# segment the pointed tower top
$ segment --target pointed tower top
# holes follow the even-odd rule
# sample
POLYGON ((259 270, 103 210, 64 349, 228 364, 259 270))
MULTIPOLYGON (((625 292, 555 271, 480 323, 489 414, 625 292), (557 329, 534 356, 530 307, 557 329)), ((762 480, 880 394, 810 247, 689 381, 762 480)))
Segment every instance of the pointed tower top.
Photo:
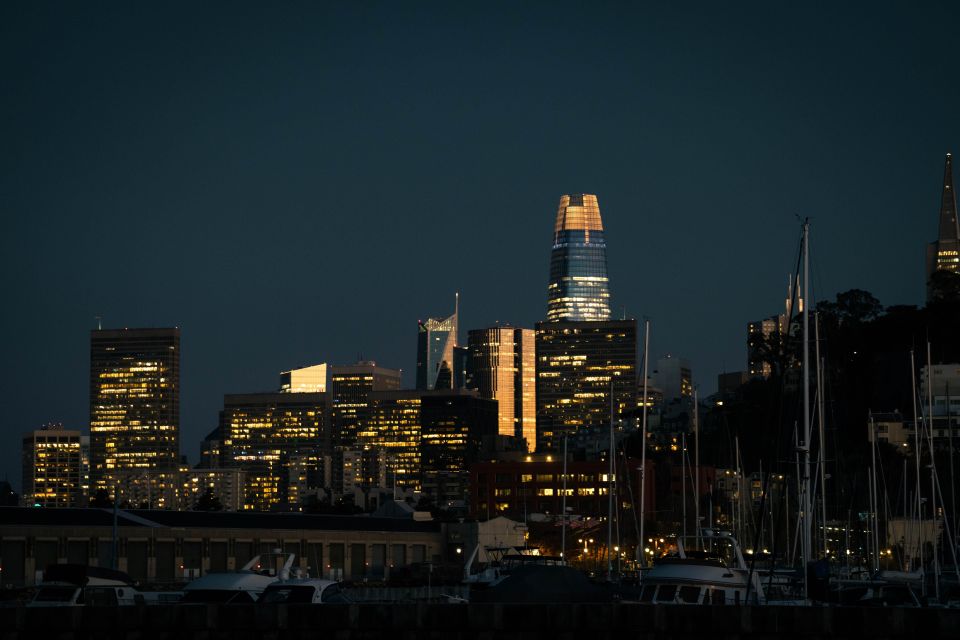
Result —
POLYGON ((950 152, 946 154, 939 224, 939 241, 955 241, 960 240, 960 225, 958 225, 956 198, 953 185, 952 168, 952 156, 950 152))

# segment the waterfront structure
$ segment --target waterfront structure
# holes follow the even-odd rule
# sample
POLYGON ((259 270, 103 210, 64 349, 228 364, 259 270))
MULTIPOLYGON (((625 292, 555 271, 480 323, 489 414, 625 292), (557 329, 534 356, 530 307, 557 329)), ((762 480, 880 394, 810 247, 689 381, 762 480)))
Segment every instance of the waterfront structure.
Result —
POLYGON ((689 360, 668 354, 656 361, 656 367, 653 373, 654 384, 662 393, 663 401, 667 403, 678 400, 684 401, 693 399, 692 367, 689 360))
POLYGON ((590 194, 570 194, 561 197, 556 218, 549 280, 547 321, 607 321, 611 316, 609 301, 610 297, 606 258, 606 245, 597 197, 590 194))
POLYGON ((240 468, 246 471, 244 509, 267 510, 285 505, 292 507, 299 504, 303 497, 322 485, 324 475, 322 451, 330 426, 330 401, 327 393, 273 393, 226 394, 220 420, 220 459, 224 467, 240 468), (291 477, 291 465, 297 468, 291 477))
POLYGON ((180 331, 176 328, 144 329, 92 330, 91 335, 90 386, 90 437, 91 473, 94 490, 105 490, 123 499, 124 486, 129 477, 149 470, 175 468, 179 461, 180 331))
POLYGON ((326 363, 319 364, 285 371, 280 373, 280 391, 290 393, 322 393, 326 391, 327 383, 328 368, 326 363))
POLYGON ((361 361, 353 365, 338 365, 331 368, 330 378, 332 422, 333 427, 331 445, 335 447, 355 448, 357 444, 357 432, 368 414, 370 393, 376 391, 399 390, 401 385, 401 371, 378 366, 374 361, 361 361))
POLYGON ((22 502, 23 506, 48 507, 86 507, 89 478, 89 438, 74 430, 65 430, 61 424, 50 424, 24 435, 22 441, 22 502))
POLYGON ((498 405, 498 431, 499 435, 525 439, 528 450, 534 450, 536 446, 536 355, 534 330, 503 326, 497 326, 484 329, 471 330, 468 334, 468 345, 470 356, 471 386, 479 391, 480 397, 497 400, 498 405))
POLYGON ((953 185, 952 166, 952 155, 948 153, 945 160, 945 164, 939 216, 939 231, 937 241, 929 244, 927 250, 927 267, 926 272, 928 284, 928 300, 931 296, 930 279, 936 271, 946 271, 954 273, 960 273, 960 221, 958 221, 956 198, 953 185))
POLYGON ((458 339, 458 311, 459 293, 455 298, 455 308, 453 314, 445 318, 429 318, 425 321, 418 321, 417 363, 416 374, 416 388, 420 390, 432 390, 438 388, 438 378, 441 378, 439 388, 452 388, 454 384, 455 359, 454 352, 458 339))
POLYGON ((563 436, 585 428, 610 424, 611 416, 617 424, 628 414, 635 413, 638 399, 637 376, 637 324, 635 319, 618 321, 544 322, 536 324, 536 365, 537 451, 556 450, 562 445, 563 436))
POLYGON ((193 511, 119 510, 115 527, 111 510, 87 509, 37 509, 18 507, 0 507, 0 548, 3 552, 3 587, 34 586, 38 572, 50 564, 65 563, 117 568, 142 583, 171 585, 212 572, 237 570, 256 555, 277 548, 296 555, 296 565, 313 576, 351 580, 384 579, 412 564, 437 563, 444 557, 447 543, 441 523, 405 518, 393 518, 311 515, 295 513, 224 513, 193 511))
POLYGON ((497 448, 498 424, 498 414, 497 401, 479 397, 476 391, 425 394, 421 400, 421 425, 422 491, 433 497, 437 504, 447 504, 468 499, 469 465, 478 461, 483 453, 491 453, 497 448))

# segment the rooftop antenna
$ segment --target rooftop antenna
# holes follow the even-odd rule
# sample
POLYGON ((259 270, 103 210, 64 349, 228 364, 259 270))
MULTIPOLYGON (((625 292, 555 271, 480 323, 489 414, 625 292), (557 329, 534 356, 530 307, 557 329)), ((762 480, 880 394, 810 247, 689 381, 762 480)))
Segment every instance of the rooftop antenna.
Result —
POLYGON ((622 311, 621 320, 626 320, 625 307, 625 305, 622 305, 622 311))
POLYGON ((102 316, 97 315, 99 316, 95 316, 95 319, 97 324, 97 328, 98 330, 102 330, 102 316))
POLYGON ((459 291, 455 291, 455 307, 454 316, 455 320, 454 331, 454 346, 458 346, 459 342, 458 341, 459 317, 458 315, 459 307, 459 291))

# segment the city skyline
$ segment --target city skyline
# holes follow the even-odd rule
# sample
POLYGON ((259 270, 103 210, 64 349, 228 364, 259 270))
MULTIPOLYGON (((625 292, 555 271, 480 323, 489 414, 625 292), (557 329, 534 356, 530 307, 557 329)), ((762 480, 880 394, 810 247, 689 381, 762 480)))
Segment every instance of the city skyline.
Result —
MULTIPOLYGON (((131 9, 92 19, 69 7, 59 19, 39 9, 4 9, 5 58, 16 100, 2 106, 10 142, 0 186, 12 228, 3 236, 7 334, 17 336, 2 383, 6 399, 19 399, 1 427, 9 442, 49 421, 86 431, 87 335, 100 315, 104 327, 179 326, 183 333, 181 451, 191 457, 215 421, 224 394, 273 390, 278 373, 311 363, 355 363, 358 354, 404 372, 404 388, 413 386, 412 323, 447 309, 451 293, 461 291, 461 330, 507 323, 529 327, 544 319, 549 254, 544 240, 561 193, 598 193, 608 231, 612 316, 651 317, 653 359, 669 352, 689 359, 703 393, 713 389, 717 373, 746 369, 745 324, 777 312, 796 252, 797 215, 813 217, 814 301, 851 288, 869 289, 885 304, 924 304, 924 247, 936 239, 944 156, 960 139, 960 120, 950 111, 959 90, 941 79, 950 75, 947 20, 877 8, 865 16, 844 8, 828 23, 816 11, 792 9, 786 22, 768 11, 689 16, 662 7, 647 15, 603 9, 591 19, 565 6, 551 16, 526 7, 506 20, 481 18, 501 42, 499 49, 460 25, 463 14, 452 10, 424 16, 401 11, 377 20, 352 9, 306 12, 301 29, 267 18, 260 39, 249 43, 238 36, 263 17, 248 11, 225 17, 220 34, 202 33, 164 11, 152 30, 131 9), (579 24, 599 48, 567 52, 547 45, 579 24), (48 30, 71 19, 97 22, 85 29, 48 30), (909 25, 892 42, 883 38, 894 25, 909 25), (720 31, 732 41, 713 58, 720 31), (785 26, 776 34, 762 34, 768 20, 785 26), (121 61, 111 52, 119 45, 134 53, 121 61), (565 82, 572 74, 586 79, 582 89, 565 82), (165 47, 172 32, 183 48, 165 47), (751 46, 771 54, 758 61, 751 46)), ((0 456, 0 471, 16 484, 18 451, 0 456)), ((214 20, 210 9, 201 9, 197 20, 214 20)))

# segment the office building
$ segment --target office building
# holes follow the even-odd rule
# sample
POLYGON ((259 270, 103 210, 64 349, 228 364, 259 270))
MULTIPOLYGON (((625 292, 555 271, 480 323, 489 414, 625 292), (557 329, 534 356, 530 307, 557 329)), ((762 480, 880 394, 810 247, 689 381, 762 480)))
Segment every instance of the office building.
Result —
POLYGON ((928 284, 928 300, 931 296, 932 291, 929 285, 930 279, 936 271, 946 271, 954 273, 960 273, 960 221, 958 221, 956 198, 953 185, 952 170, 952 155, 948 153, 945 160, 945 164, 939 216, 939 231, 937 241, 929 244, 927 250, 927 267, 926 272, 928 284))
POLYGON ((401 385, 401 371, 378 366, 374 361, 361 361, 353 365, 339 365, 331 367, 330 379, 332 422, 333 427, 331 445, 335 447, 355 448, 357 444, 357 431, 368 415, 370 394, 375 391, 399 390, 401 385))
POLYGON ((536 325, 536 369, 537 451, 556 450, 562 446, 563 437, 586 427, 597 427, 610 424, 611 414, 615 423, 620 423, 626 414, 634 413, 637 406, 637 322, 632 319, 619 321, 559 322, 543 322, 536 325))
POLYGON ((456 364, 454 358, 454 350, 458 343, 458 308, 459 294, 455 298, 455 308, 453 314, 445 318, 429 318, 425 321, 418 321, 417 365, 416 374, 416 388, 420 390, 432 390, 438 388, 438 378, 440 378, 440 388, 452 388, 454 381, 454 368, 456 364))
POLYGON ((89 438, 74 430, 65 430, 61 424, 50 424, 24 435, 22 441, 22 505, 27 506, 52 507, 86 507, 87 498, 85 485, 88 481, 89 449, 89 438))
POLYGON ((224 395, 224 405, 220 420, 220 459, 223 467, 238 468, 245 470, 245 508, 259 510, 295 507, 299 498, 322 486, 324 474, 322 454, 330 423, 330 400, 326 393, 272 393, 224 395))
POLYGON ((95 490, 118 491, 122 500, 124 484, 130 475, 150 470, 175 468, 179 461, 179 419, 180 331, 176 328, 147 329, 95 330, 91 332, 90 407, 91 475, 95 490))
POLYGON ((609 301, 610 297, 607 270, 605 237, 597 197, 589 194, 574 194, 561 196, 556 218, 548 290, 547 321, 605 321, 611 318, 609 301))
POLYGON ((468 346, 470 357, 471 386, 479 391, 480 397, 498 401, 498 434, 525 440, 530 451, 536 448, 536 354, 534 330, 502 326, 484 329, 471 330, 468 334, 468 346))
POLYGON ((664 402, 669 403, 673 401, 692 399, 693 395, 693 389, 692 368, 690 362, 686 359, 670 355, 666 355, 656 361, 656 367, 653 373, 654 384, 662 392, 664 402))
POLYGON ((325 363, 315 365, 281 372, 280 377, 280 391, 290 393, 326 393, 328 368, 325 363))
POLYGON ((457 392, 426 394, 421 399, 421 422, 422 492, 433 497, 436 503, 441 505, 468 499, 469 465, 478 461, 483 453, 493 453, 497 444, 498 418, 497 401, 479 397, 476 391, 462 391, 457 392))
POLYGON ((421 482, 420 451, 421 425, 420 414, 422 391, 412 390, 371 391, 368 398, 369 409, 357 435, 356 445, 358 449, 378 453, 359 459, 363 466, 361 474, 364 486, 395 487, 419 491, 421 482))

